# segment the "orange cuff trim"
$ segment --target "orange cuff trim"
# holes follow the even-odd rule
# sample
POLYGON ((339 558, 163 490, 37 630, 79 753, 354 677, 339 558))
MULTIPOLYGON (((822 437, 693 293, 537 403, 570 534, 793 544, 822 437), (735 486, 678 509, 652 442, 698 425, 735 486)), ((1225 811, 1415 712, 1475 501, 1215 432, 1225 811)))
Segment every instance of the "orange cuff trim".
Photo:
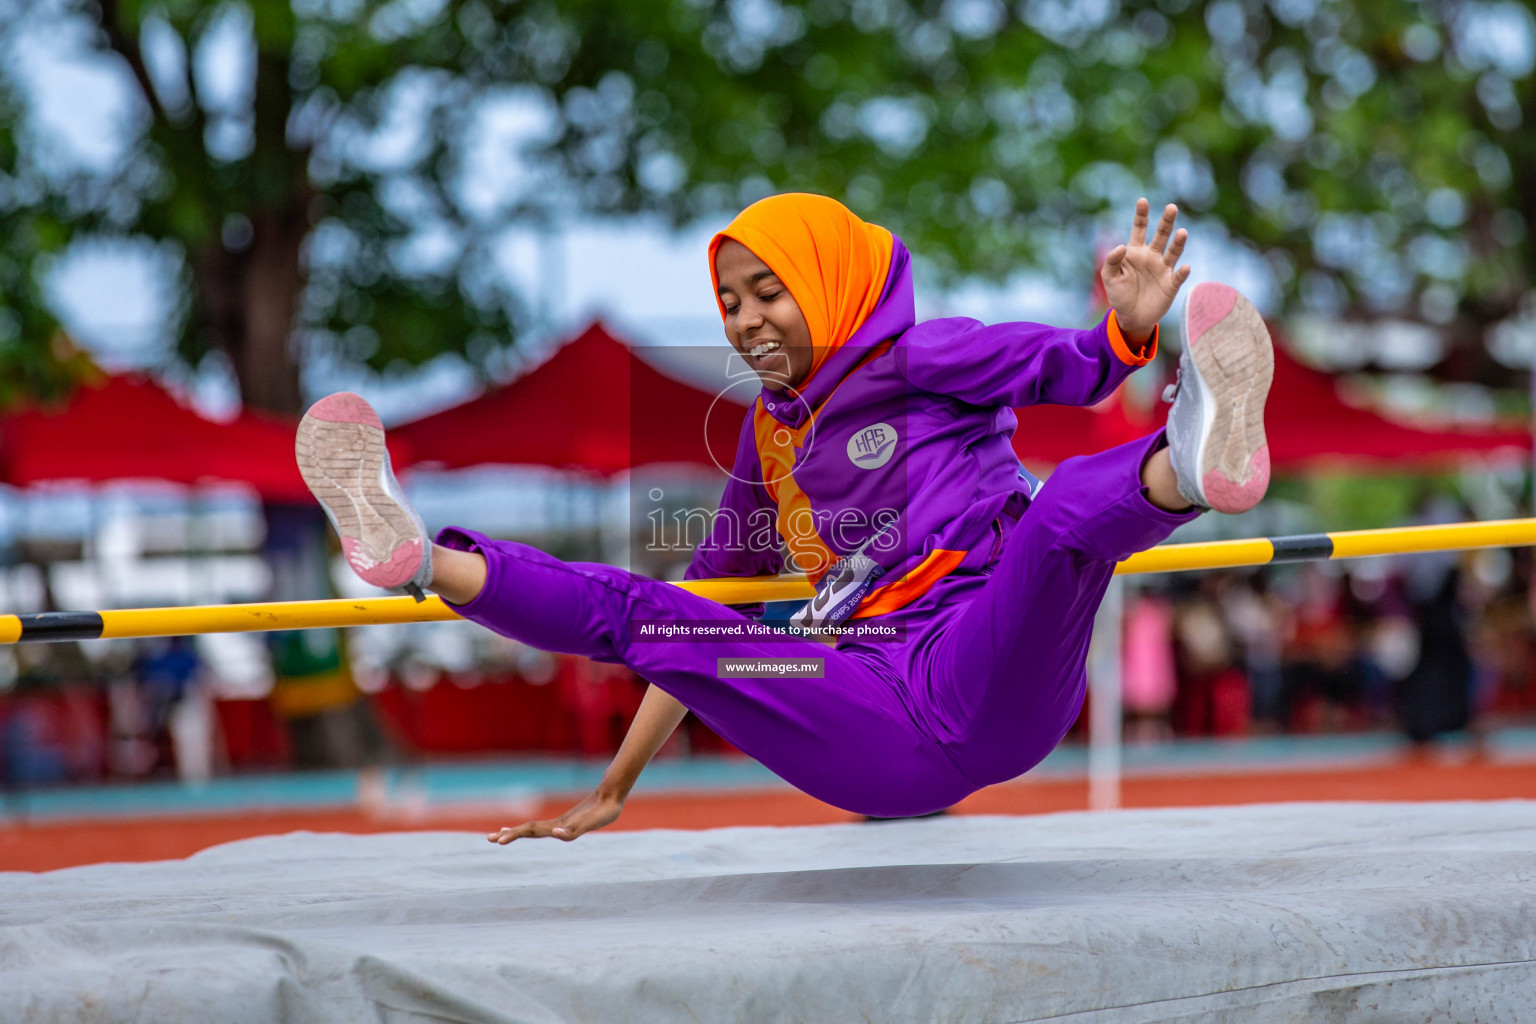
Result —
POLYGON ((1121 330, 1115 310, 1111 310, 1106 321, 1106 328, 1111 346, 1116 356, 1126 364, 1139 367, 1147 364, 1156 356, 1158 346, 1159 327, 1155 325, 1151 336, 1144 342, 1138 345, 1139 352, 1133 351, 1121 330))

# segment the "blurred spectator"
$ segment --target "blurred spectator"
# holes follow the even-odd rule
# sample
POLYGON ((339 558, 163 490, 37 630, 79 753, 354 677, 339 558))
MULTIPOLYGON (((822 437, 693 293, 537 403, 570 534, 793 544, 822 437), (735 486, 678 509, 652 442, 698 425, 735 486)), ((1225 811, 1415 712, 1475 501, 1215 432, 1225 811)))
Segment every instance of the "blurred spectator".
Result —
POLYGON ((277 681, 271 696, 272 707, 287 725, 294 767, 304 769, 371 767, 383 762, 389 747, 371 706, 355 686, 335 630, 300 630, 274 633, 272 640, 277 681))
MULTIPOLYGON (((1469 640, 1468 611, 1463 604, 1464 596, 1476 602, 1475 587, 1464 575, 1460 564, 1463 556, 1456 552, 1433 552, 1409 560, 1406 575, 1406 591, 1415 608, 1421 648, 1414 669, 1401 681, 1398 706, 1402 728, 1412 742, 1423 744, 1443 734, 1467 728, 1471 723, 1474 668, 1469 640)), ((1436 494, 1426 501, 1415 521, 1426 524, 1455 522, 1466 518, 1467 510, 1456 500, 1436 494)))
POLYGON ((1182 603, 1175 614, 1176 662, 1179 667, 1180 686, 1172 711, 1173 726, 1179 734, 1228 736, 1244 734, 1248 729, 1250 701, 1246 678, 1236 664, 1234 645, 1217 599, 1221 577, 1211 574, 1201 579, 1195 597, 1182 603))
POLYGON ((1272 592, 1265 575, 1254 574, 1226 588, 1222 605, 1229 630, 1240 646, 1250 694, 1252 720, 1264 730, 1284 729, 1283 655, 1294 628, 1290 607, 1272 592))
POLYGON ((1444 574, 1438 586, 1419 608, 1418 625, 1422 640, 1417 664, 1403 681, 1399 693, 1399 708, 1404 731, 1414 743, 1424 743, 1442 734, 1464 729, 1470 724, 1474 674, 1460 594, 1461 572, 1454 568, 1444 574))
POLYGON ((1169 715, 1176 697, 1178 684, 1173 651, 1174 610, 1170 601, 1158 595, 1139 591, 1128 605, 1124 626, 1123 665, 1123 705, 1127 719, 1126 732, 1129 739, 1143 741, 1166 739, 1173 735, 1169 715))
POLYGON ((202 663, 188 637, 153 638, 144 642, 134 663, 133 672, 138 688, 143 730, 147 741, 156 748, 156 764, 177 764, 179 760, 175 746, 172 723, 177 710, 196 686, 202 663))
POLYGON ((1385 726, 1393 720, 1393 694, 1418 660, 1421 642, 1412 607, 1404 591, 1401 575, 1353 573, 1348 576, 1349 608, 1357 645, 1356 663, 1361 679, 1360 701, 1352 725, 1357 728, 1385 726))
POLYGON ((1285 666, 1281 713, 1289 729, 1340 731, 1349 723, 1348 710, 1361 707, 1366 688, 1365 669, 1359 657, 1359 637, 1351 610, 1347 605, 1347 589, 1337 567, 1325 564, 1308 564, 1301 569, 1295 592, 1295 628, 1285 666))
POLYGON ((1536 639, 1533 635, 1530 599, 1536 592, 1530 581, 1531 561, 1526 551, 1513 560, 1515 570, 1499 591, 1490 596, 1473 636, 1473 648, 1475 661, 1485 669, 1488 686, 1480 694, 1473 711, 1505 716, 1516 715, 1530 716, 1536 710, 1536 639))
POLYGON ((0 770, 7 788, 21 788, 61 783, 69 779, 66 750, 53 703, 33 684, 23 682, 10 702, 0 726, 0 770))
POLYGON ((17 672, 13 689, 0 697, 0 782, 13 788, 66 782, 99 780, 108 764, 107 715, 101 691, 88 676, 86 663, 74 652, 65 652, 73 644, 15 648, 13 652, 17 672))

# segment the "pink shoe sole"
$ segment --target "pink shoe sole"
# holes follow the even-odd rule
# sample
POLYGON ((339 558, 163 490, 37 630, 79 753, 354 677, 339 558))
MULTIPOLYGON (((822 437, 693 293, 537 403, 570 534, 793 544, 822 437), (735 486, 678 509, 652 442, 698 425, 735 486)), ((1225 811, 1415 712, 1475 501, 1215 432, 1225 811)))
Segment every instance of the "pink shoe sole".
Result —
POLYGON ((1263 419, 1264 406, 1273 377, 1273 349, 1267 328, 1255 308, 1236 290, 1220 283, 1202 282, 1191 291, 1184 320, 1184 341, 1200 377, 1209 411, 1203 432, 1199 472, 1208 507, 1231 515, 1248 510, 1264 497, 1270 477, 1270 457, 1263 419))
POLYGON ((313 417, 327 422, 344 424, 349 423, 370 426, 382 432, 383 426, 378 414, 365 399, 353 393, 343 392, 333 394, 314 403, 306 413, 306 417, 313 417))
POLYGON ((1186 339, 1188 344, 1195 345, 1205 333, 1228 315, 1236 304, 1240 294, 1235 289, 1218 283, 1202 283, 1195 285, 1187 302, 1185 322, 1186 339))
POLYGON ((406 587, 422 570, 426 531, 406 501, 391 471, 381 420, 366 400, 352 393, 337 393, 315 403, 301 421, 295 446, 300 473, 337 530, 348 565, 366 582, 382 588, 406 587))

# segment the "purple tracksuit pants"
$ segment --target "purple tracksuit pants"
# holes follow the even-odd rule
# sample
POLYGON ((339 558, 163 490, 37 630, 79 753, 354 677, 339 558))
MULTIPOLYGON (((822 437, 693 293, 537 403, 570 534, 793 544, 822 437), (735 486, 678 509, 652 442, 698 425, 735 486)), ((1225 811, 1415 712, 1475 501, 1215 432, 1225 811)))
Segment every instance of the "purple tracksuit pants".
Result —
POLYGON ((487 582, 480 595, 457 610, 468 619, 537 648, 622 663, 678 700, 717 733, 796 787, 830 804, 857 813, 887 817, 922 814, 946 807, 984 786, 1016 777, 1041 762, 1073 725, 1085 696, 1085 662, 1093 621, 1117 561, 1154 545, 1195 514, 1160 511, 1145 498, 1138 474, 1146 458, 1164 443, 1160 433, 1108 451, 1063 462, 1018 521, 1009 520, 1001 555, 983 574, 946 577, 915 603, 880 619, 906 626, 900 642, 841 642, 835 649, 810 640, 635 642, 629 628, 632 620, 722 620, 740 616, 733 610, 670 584, 597 563, 565 563, 531 547, 449 527, 437 540, 447 547, 480 552, 487 560, 487 582), (825 678, 719 678, 716 658, 823 658, 825 678))

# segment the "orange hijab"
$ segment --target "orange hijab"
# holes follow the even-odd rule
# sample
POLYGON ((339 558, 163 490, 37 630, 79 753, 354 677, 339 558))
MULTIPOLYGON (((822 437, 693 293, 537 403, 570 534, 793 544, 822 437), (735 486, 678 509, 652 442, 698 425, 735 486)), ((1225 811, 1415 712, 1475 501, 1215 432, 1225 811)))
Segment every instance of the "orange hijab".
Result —
POLYGON ((886 283, 893 251, 893 235, 885 228, 864 222, 835 199, 807 193, 787 193, 762 199, 742 211, 727 227, 712 238, 708 251, 711 279, 723 320, 725 315, 714 258, 720 244, 726 237, 739 242, 752 252, 784 283, 807 321, 814 349, 813 362, 806 384, 826 360, 863 325, 877 305, 886 283))

